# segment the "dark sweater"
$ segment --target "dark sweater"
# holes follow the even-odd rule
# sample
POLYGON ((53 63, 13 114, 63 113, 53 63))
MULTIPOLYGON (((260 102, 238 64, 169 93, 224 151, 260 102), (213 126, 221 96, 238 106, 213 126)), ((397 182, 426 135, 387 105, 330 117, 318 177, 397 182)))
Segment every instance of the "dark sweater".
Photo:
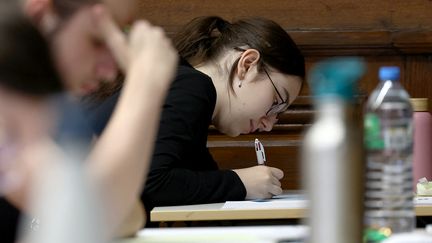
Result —
MULTIPOLYGON (((219 170, 207 147, 208 128, 211 123, 212 116, 216 102, 216 91, 211 79, 206 75, 196 70, 186 62, 182 61, 178 69, 177 75, 170 88, 163 107, 157 139, 150 169, 142 198, 147 210, 157 206, 223 202, 229 200, 243 200, 246 195, 245 187, 236 173, 230 170, 219 170)), ((87 111, 93 123, 95 132, 100 134, 105 126, 118 98, 118 92, 101 104, 94 105, 87 111)))
POLYGON ((16 236, 20 215, 20 211, 17 209, 5 199, 0 197, 0 242, 5 243, 14 243, 16 240, 16 236))

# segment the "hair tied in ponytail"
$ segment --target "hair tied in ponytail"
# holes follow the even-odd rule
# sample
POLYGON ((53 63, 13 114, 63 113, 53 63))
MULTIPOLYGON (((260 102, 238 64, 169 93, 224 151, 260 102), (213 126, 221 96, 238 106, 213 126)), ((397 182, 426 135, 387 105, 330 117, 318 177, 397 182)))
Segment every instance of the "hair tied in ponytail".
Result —
POLYGON ((216 26, 219 31, 219 32, 223 33, 224 32, 229 28, 231 24, 227 21, 223 19, 220 18, 216 23, 216 26))

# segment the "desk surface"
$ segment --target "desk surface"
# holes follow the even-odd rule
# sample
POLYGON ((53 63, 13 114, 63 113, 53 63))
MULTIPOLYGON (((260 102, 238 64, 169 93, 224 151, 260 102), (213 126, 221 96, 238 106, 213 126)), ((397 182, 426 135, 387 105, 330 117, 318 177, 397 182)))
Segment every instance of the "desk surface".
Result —
MULTIPOLYGON (((297 225, 295 226, 251 226, 241 227, 237 226, 233 227, 193 227, 171 228, 147 228, 140 231, 132 238, 114 240, 113 243, 200 243, 204 242, 209 243, 238 243, 242 242, 253 243, 262 243, 293 242, 304 242, 304 240, 309 234, 309 226, 297 225)), ((396 234, 392 236, 394 242, 411 242, 415 239, 419 242, 431 242, 432 235, 423 229, 418 229, 409 233, 396 234)))
POLYGON ((297 242, 308 235, 309 227, 302 225, 296 226, 262 226, 232 227, 213 227, 209 228, 205 227, 168 228, 147 228, 137 233, 135 237, 118 241, 115 243, 171 243, 175 242, 184 243, 200 243, 204 242, 219 243, 237 243, 241 242, 254 243, 274 243, 280 240, 291 240, 297 242))
MULTIPOLYGON (((156 207, 150 212, 150 221, 155 222, 184 221, 196 221, 219 220, 249 220, 272 219, 296 219, 305 217, 306 213, 306 207, 286 208, 278 208, 274 209, 266 208, 254 209, 250 208, 244 209, 223 209, 224 203, 215 203, 213 204, 204 204, 180 206, 156 207)), ((416 216, 432 216, 432 205, 416 205, 415 210, 416 216)))

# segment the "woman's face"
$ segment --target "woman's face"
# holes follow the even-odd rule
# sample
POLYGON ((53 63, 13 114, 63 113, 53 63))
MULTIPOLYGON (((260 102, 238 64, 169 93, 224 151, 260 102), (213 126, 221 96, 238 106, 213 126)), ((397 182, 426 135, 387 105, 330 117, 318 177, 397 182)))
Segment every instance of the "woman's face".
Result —
POLYGON ((91 8, 85 8, 74 15, 66 22, 60 28, 53 38, 52 43, 53 52, 55 61, 68 90, 77 95, 84 95, 97 90, 101 82, 113 80, 116 76, 118 71, 116 63, 110 51, 100 37, 96 24, 92 19, 91 8))
MULTIPOLYGON (((66 84, 67 89, 73 93, 79 95, 84 95, 96 91, 99 87, 101 82, 113 81, 117 75, 119 70, 115 59, 110 49, 106 44, 107 34, 102 32, 100 25, 100 21, 96 21, 98 17, 95 11, 95 6, 100 4, 84 7, 63 23, 61 23, 59 28, 53 35, 52 41, 54 57, 61 75, 66 84)), ((125 25, 133 20, 135 14, 137 1, 133 0, 121 1, 105 0, 108 9, 120 24, 125 25), (123 3, 118 6, 118 2, 123 3)))
POLYGON ((301 87, 301 80, 298 76, 287 75, 270 69, 260 73, 255 71, 256 75, 246 75, 243 80, 234 79, 233 86, 236 95, 231 95, 230 107, 224 108, 225 112, 220 115, 223 116, 219 119, 219 124, 215 124, 220 131, 230 136, 237 136, 241 134, 248 134, 257 131, 270 131, 278 120, 277 117, 281 112, 285 111, 288 107, 298 95, 301 87))

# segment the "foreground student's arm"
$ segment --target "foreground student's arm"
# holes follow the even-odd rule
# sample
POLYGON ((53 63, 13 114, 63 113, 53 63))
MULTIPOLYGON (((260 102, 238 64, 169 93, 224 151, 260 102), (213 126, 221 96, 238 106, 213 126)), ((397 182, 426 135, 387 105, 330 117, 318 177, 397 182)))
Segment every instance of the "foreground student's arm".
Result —
POLYGON ((100 18, 101 26, 105 31, 108 42, 119 58, 127 57, 127 60, 120 60, 121 64, 126 67, 126 80, 117 105, 109 123, 94 148, 89 159, 90 165, 89 169, 90 177, 95 179, 97 188, 102 188, 102 200, 107 203, 106 210, 109 214, 107 220, 114 229, 128 213, 136 202, 145 180, 153 147, 154 138, 158 128, 159 114, 165 95, 174 74, 177 61, 177 55, 170 42, 161 29, 154 27, 143 21, 136 23, 131 30, 127 54, 123 53, 125 41, 107 16, 102 12, 100 18))

